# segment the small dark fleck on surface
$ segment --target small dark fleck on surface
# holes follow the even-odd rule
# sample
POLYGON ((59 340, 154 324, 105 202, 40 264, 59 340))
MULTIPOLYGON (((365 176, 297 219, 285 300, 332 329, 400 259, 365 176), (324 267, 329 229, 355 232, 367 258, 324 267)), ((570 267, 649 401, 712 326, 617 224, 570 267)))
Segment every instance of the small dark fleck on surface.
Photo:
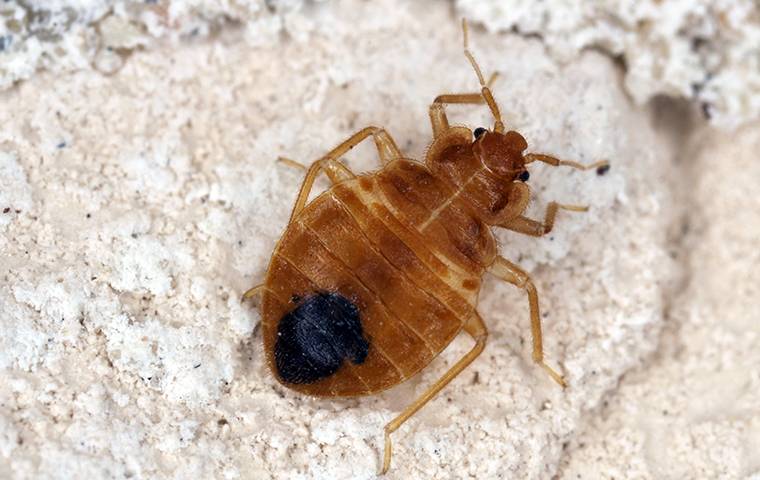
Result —
POLYGON ((552 237, 554 236, 550 237, 550 241, 554 241, 554 237, 552 237))
POLYGON ((196 369, 200 367, 201 365, 201 363, 195 365, 194 366, 193 368, 196 369))
POLYGON ((91 214, 89 213, 87 213, 86 216, 86 218, 91 218, 91 214))
POLYGON ((597 175, 601 176, 606 174, 610 169, 611 168, 609 164, 608 164, 598 167, 596 171, 597 175))
POLYGON ((136 233, 132 233, 131 236, 134 240, 135 239, 138 237, 138 234, 136 233))
POLYGON ((0 52, 4 51, 5 49, 11 45, 12 40, 12 36, 11 35, 7 35, 5 36, 0 36, 0 52))
POLYGON ((61 149, 66 147, 67 145, 68 144, 64 141, 63 141, 56 145, 56 148, 61 149))
POLYGON ((11 209, 10 207, 7 207, 3 209, 3 213, 9 213, 11 209))
POLYGON ((708 120, 712 118, 711 109, 711 105, 707 103, 702 103, 701 106, 702 112, 706 120, 707 118, 708 120))
POLYGON ((222 418, 217 421, 217 424, 220 426, 228 425, 230 423, 224 418, 222 418))
POLYGON ((96 276, 92 276, 91 279, 91 281, 97 280, 98 277, 96 276))

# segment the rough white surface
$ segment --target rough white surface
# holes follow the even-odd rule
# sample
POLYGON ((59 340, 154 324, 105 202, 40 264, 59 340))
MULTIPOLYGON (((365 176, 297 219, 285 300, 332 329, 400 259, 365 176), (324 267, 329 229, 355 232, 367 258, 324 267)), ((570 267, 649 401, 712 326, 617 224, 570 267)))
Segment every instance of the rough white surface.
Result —
POLYGON ((264 39, 290 29, 306 34, 308 30, 303 30, 304 17, 297 14, 304 4, 303 0, 241 0, 233 2, 221 0, 70 0, 43 1, 7 0, 0 4, 0 89, 7 88, 17 81, 30 78, 39 68, 59 72, 94 69, 110 74, 122 67, 126 58, 136 49, 157 46, 159 40, 188 41, 213 35, 224 28, 241 27, 247 30, 253 39, 264 39))
POLYGON ((760 118, 760 8, 754 0, 713 0, 697 2, 690 0, 616 0, 601 2, 589 2, 584 0, 531 2, 496 0, 457 0, 458 12, 484 24, 490 31, 515 31, 521 34, 539 36, 555 57, 568 62, 587 49, 599 49, 619 57, 626 65, 625 89, 641 105, 656 95, 677 96, 690 99, 699 104, 716 125, 733 128, 740 123, 760 118))
POLYGON ((575 437, 570 454, 563 460, 559 478, 570 480, 580 478, 676 479, 693 478, 751 479, 760 476, 760 329, 757 319, 758 298, 760 294, 760 201, 756 193, 760 178, 760 168, 756 156, 760 143, 757 124, 731 136, 699 131, 683 159, 688 182, 692 186, 685 199, 691 207, 689 213, 689 230, 684 244, 688 253, 689 283, 675 300, 659 352, 651 364, 628 375, 617 394, 611 397, 602 414, 592 419, 582 433, 575 437))
MULTIPOLYGON (((716 125, 731 127, 760 117, 760 10, 754 0, 664 1, 611 0, 606 2, 564 1, 525 2, 497 0, 456 0, 457 11, 493 31, 513 31, 521 35, 540 37, 555 59, 568 62, 587 49, 599 49, 620 58, 626 65, 626 91, 641 104, 660 94, 681 96, 699 104, 716 125)), ((137 49, 157 47, 160 40, 187 41, 213 36, 222 30, 236 28, 245 31, 247 41, 253 45, 266 45, 283 32, 300 39, 307 39, 313 27, 314 2, 299 0, 247 0, 232 2, 221 0, 104 0, 37 2, 11 0, 0 3, 0 89, 7 88, 16 81, 29 78, 40 68, 59 72, 94 68, 105 73, 113 73, 123 66, 125 59, 137 49)), ((350 11, 357 13, 362 10, 349 4, 350 11)))
MULTIPOLYGON (((242 292, 262 279, 272 247, 284 228, 302 173, 273 162, 279 154, 308 163, 366 124, 385 125, 409 157, 422 158, 430 137, 426 106, 438 93, 476 89, 475 76, 462 55, 458 18, 442 2, 426 5, 387 1, 367 3, 328 3, 288 17, 302 35, 286 38, 254 36, 250 28, 231 31, 211 40, 133 52, 111 76, 87 68, 63 76, 44 72, 0 94, 0 337, 0 478, 372 478, 379 465, 383 426, 470 346, 459 340, 418 377, 382 395, 352 400, 310 399, 287 391, 272 379, 263 360, 257 307, 238 303, 242 292)), ((477 362, 397 433, 391 478, 548 478, 584 461, 576 438, 626 371, 639 366, 656 347, 678 271, 669 254, 682 206, 671 193, 671 182, 682 181, 670 160, 673 149, 645 112, 627 102, 618 66, 601 54, 588 51, 567 65, 558 65, 539 40, 512 35, 487 35, 473 28, 472 45, 484 69, 502 73, 494 89, 509 124, 524 133, 532 149, 586 162, 607 157, 614 167, 607 175, 536 166, 531 171, 536 200, 529 213, 540 217, 548 200, 591 204, 590 214, 561 213, 552 236, 537 240, 499 232, 504 254, 532 272, 542 297, 547 358, 567 374, 571 387, 563 393, 530 360, 527 299, 512 287, 489 278, 481 295, 481 312, 492 332, 488 347, 477 362)), ((449 108, 453 122, 479 126, 490 120, 485 108, 449 108)), ((377 165, 372 147, 360 146, 348 158, 349 167, 360 171, 377 165)), ((734 167, 727 162, 716 173, 729 176, 734 167)))

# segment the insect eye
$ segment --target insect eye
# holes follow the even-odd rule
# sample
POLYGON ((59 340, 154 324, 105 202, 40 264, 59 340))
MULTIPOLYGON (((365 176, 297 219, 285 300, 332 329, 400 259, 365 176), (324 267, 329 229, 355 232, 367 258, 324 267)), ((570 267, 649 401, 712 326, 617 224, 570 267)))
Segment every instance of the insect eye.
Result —
POLYGON ((479 127, 475 129, 473 133, 475 138, 477 139, 481 137, 486 131, 486 129, 482 127, 479 127))
POLYGON ((529 172, 527 171, 523 171, 518 177, 520 181, 525 182, 529 180, 530 176, 529 172))

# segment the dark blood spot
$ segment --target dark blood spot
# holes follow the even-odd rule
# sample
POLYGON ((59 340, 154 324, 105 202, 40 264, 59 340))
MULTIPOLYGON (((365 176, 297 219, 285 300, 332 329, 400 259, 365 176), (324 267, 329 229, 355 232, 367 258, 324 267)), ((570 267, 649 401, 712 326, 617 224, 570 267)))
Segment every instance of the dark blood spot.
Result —
POLYGON ((287 382, 297 384, 309 384, 334 374, 341 366, 346 358, 355 364, 362 364, 367 357, 369 345, 364 337, 358 308, 349 300, 337 293, 322 292, 306 298, 299 306, 284 316, 279 323, 274 350, 275 364, 280 377, 287 382))
POLYGON ((607 164, 597 168, 596 173, 601 176, 607 173, 610 169, 611 168, 609 164, 607 164))
POLYGON ((486 129, 482 127, 479 127, 475 129, 473 133, 476 139, 483 135, 486 131, 486 129))

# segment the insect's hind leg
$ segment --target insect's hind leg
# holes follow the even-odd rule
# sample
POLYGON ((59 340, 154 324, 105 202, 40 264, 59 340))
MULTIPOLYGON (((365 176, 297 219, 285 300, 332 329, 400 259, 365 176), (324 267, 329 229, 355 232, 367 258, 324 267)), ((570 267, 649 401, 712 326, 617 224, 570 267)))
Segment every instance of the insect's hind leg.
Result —
POLYGON ((489 270, 493 275, 522 289, 528 294, 529 306, 531 321, 531 326, 533 341, 533 360, 541 366, 552 378, 556 382, 564 388, 568 386, 563 377, 545 363, 544 359, 542 343, 542 332, 537 291, 529 275, 518 266, 509 261, 504 258, 499 256, 489 270))
POLYGON ((477 358, 483 350, 486 343, 488 332, 481 318, 475 313, 464 326, 464 330, 474 338, 476 343, 469 352, 458 361, 440 378, 400 414, 384 427, 385 445, 382 470, 380 471, 381 475, 387 472, 391 464, 392 447, 390 435, 425 405, 449 383, 477 358))
MULTIPOLYGON (((449 123, 445 111, 445 104, 483 104, 488 102, 481 91, 476 93, 448 94, 438 95, 428 109, 433 132, 433 138, 436 138, 449 129, 449 123)), ((498 75, 495 71, 491 76, 485 87, 489 88, 498 75)))

